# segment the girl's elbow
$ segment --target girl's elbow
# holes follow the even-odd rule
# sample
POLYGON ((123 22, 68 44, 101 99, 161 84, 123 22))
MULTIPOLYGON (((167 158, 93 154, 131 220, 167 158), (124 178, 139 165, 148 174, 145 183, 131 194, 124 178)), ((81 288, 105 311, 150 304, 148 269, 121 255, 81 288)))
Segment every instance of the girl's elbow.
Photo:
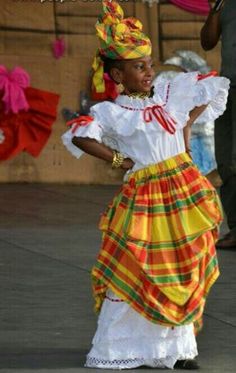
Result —
POLYGON ((74 136, 71 141, 72 141, 72 144, 76 146, 78 146, 78 137, 76 137, 74 136))
POLYGON ((82 150, 84 141, 83 140, 85 139, 78 137, 74 136, 71 141, 73 142, 71 143, 82 150))
POLYGON ((89 138, 85 137, 78 137, 74 136, 71 141, 77 147, 86 152, 88 152, 89 148, 90 150, 92 146, 93 148, 95 143, 96 145, 97 143, 98 142, 94 139, 89 138))

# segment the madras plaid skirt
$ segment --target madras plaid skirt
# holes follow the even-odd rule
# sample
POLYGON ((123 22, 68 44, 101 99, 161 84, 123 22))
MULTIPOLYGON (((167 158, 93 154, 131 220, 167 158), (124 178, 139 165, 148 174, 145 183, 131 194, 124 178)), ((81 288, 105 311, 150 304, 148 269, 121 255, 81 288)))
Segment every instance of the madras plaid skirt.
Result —
POLYGON ((200 324, 206 298, 210 288, 217 278, 219 274, 215 245, 218 235, 218 226, 222 219, 221 206, 216 191, 206 178, 202 175, 185 152, 174 157, 157 164, 146 167, 131 174, 103 215, 100 222, 100 228, 103 232, 102 246, 95 266, 92 271, 93 290, 96 302, 96 311, 100 309, 108 288, 112 290, 117 296, 126 302, 136 311, 151 321, 166 326, 177 326, 191 323, 200 324))

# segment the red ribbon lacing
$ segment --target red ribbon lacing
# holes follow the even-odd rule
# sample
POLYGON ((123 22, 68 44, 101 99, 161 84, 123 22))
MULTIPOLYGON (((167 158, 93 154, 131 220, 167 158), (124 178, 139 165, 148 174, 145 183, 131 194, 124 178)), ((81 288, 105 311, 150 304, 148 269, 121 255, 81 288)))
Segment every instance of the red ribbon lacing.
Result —
POLYGON ((198 80, 202 80, 207 78, 209 77, 213 77, 218 75, 217 71, 213 70, 212 71, 206 74, 198 74, 197 78, 198 80))
POLYGON ((175 125, 176 127, 176 123, 172 117, 164 110, 162 106, 158 105, 154 105, 154 106, 147 107, 144 109, 143 116, 144 121, 147 123, 151 122, 154 119, 168 132, 171 134, 174 134, 176 130, 175 125))
POLYGON ((76 118, 75 118, 67 122, 67 126, 72 126, 73 124, 72 133, 74 134, 78 127, 85 126, 92 122, 95 119, 91 116, 87 116, 83 115, 76 118))

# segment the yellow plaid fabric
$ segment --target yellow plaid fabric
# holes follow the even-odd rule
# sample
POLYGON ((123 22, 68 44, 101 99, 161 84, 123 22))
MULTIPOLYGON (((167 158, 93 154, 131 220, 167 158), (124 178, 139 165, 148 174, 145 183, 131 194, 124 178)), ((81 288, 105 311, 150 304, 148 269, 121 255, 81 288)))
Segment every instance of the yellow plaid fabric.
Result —
POLYGON ((100 221, 100 228, 103 232, 103 241, 97 262, 92 271, 93 287, 97 310, 99 310, 108 288, 129 304, 134 309, 152 322, 167 326, 178 326, 193 322, 200 326, 206 298, 210 288, 215 281, 219 274, 217 259, 215 248, 215 242, 218 237, 218 226, 222 219, 222 211, 216 191, 205 177, 201 175, 185 152, 158 164, 147 167, 132 174, 111 203, 100 221))
POLYGON ((93 80, 93 84, 97 92, 104 92, 105 88, 103 77, 103 63, 99 55, 101 55, 115 60, 126 59, 133 59, 143 57, 151 54, 151 41, 142 31, 142 25, 140 21, 132 17, 128 18, 124 18, 123 10, 116 1, 103 0, 103 12, 99 17, 95 26, 98 38, 100 43, 100 47, 93 63, 94 75, 93 80))

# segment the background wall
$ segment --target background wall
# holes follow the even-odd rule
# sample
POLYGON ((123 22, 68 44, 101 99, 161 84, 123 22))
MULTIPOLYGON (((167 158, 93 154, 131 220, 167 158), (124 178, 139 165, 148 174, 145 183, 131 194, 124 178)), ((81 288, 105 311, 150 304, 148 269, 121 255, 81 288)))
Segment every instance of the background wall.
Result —
MULTIPOLYGON (((90 67, 97 45, 97 41, 94 32, 94 25, 101 8, 101 1, 80 0, 49 1, 31 0, 0 0, 0 63, 10 69, 17 65, 27 70, 31 76, 31 86, 59 93, 61 97, 57 120, 53 127, 53 132, 47 144, 38 158, 34 158, 26 153, 22 153, 13 159, 0 162, 0 182, 47 182, 98 183, 117 183, 122 177, 122 172, 111 170, 110 164, 104 162, 85 155, 79 160, 71 156, 62 145, 60 138, 66 127, 60 111, 65 107, 77 111, 79 107, 79 94, 81 90, 89 90, 90 67), (67 46, 66 53, 61 59, 57 60, 53 57, 51 47, 52 43, 55 39, 55 33, 63 35, 67 46)), ((160 65, 162 61, 172 56, 176 49, 187 49, 195 51, 205 58, 212 67, 218 70, 220 62, 219 45, 214 51, 207 53, 200 48, 199 33, 204 21, 204 17, 193 15, 177 8, 165 0, 150 7, 141 1, 121 1, 126 16, 134 15, 143 22, 145 31, 151 37, 153 44, 153 54, 157 61, 157 70, 168 69, 160 65)))

